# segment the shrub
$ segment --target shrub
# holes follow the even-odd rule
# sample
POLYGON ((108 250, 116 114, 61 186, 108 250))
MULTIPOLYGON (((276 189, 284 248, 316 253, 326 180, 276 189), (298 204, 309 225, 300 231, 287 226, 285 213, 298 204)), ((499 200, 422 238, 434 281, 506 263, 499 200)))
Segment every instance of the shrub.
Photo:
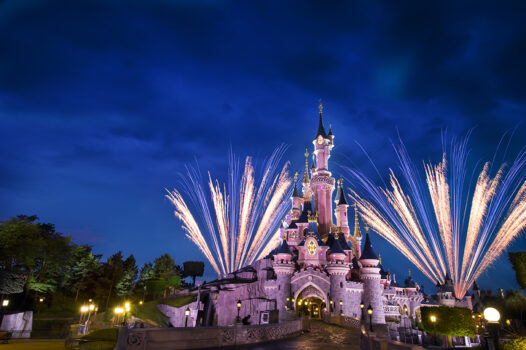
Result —
POLYGON ((502 347, 503 350, 522 350, 526 349, 526 337, 519 337, 521 338, 514 339, 509 342, 504 344, 502 347))
POLYGON ((423 329, 428 333, 435 333, 451 336, 464 336, 473 337, 475 334, 475 324, 472 317, 472 313, 470 309, 466 308, 441 306, 437 307, 421 307, 422 323, 423 329), (436 321, 434 325, 430 319, 431 314, 436 317, 436 321))

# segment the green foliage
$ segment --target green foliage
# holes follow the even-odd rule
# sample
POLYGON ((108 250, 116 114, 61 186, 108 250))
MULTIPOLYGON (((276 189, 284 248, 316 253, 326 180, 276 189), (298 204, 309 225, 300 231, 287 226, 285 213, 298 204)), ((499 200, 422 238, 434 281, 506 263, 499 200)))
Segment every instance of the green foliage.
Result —
POLYGON ((522 350, 526 349, 526 337, 519 337, 521 338, 514 339, 509 342, 505 343, 502 347, 502 350, 522 350))
POLYGON ((514 253, 510 252, 508 255, 509 260, 512 265, 514 272, 515 270, 516 278, 518 283, 522 289, 526 289, 526 252, 518 252, 514 253))
POLYGON ((117 341, 119 330, 118 328, 105 328, 107 329, 102 329, 96 330, 82 337, 80 338, 84 340, 97 341, 117 341))
POLYGON ((133 255, 131 255, 124 261, 123 268, 123 273, 121 278, 115 287, 116 294, 119 296, 130 296, 133 292, 133 287, 137 278, 138 274, 138 269, 136 265, 136 261, 133 255))
POLYGON ((432 334, 433 332, 450 336, 467 336, 471 337, 475 335, 475 324, 472 317, 472 311, 466 308, 440 306, 438 307, 421 307, 422 324, 424 331, 432 334), (433 315, 436 317, 436 323, 432 324, 430 316, 433 315))
POLYGON ((143 320, 151 322, 156 325, 161 326, 168 326, 167 320, 168 318, 161 313, 157 307, 157 305, 162 304, 169 305, 175 307, 181 307, 190 303, 196 300, 196 297, 192 295, 184 296, 183 297, 173 298, 162 300, 155 300, 146 302, 142 305, 133 305, 132 307, 131 314, 136 317, 143 320))

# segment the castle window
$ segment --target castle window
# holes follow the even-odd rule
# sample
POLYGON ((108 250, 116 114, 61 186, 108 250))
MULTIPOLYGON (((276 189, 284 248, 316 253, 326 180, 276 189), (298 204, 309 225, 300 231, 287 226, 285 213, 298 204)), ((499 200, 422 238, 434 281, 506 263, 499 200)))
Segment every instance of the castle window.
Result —
POLYGON ((340 288, 343 288, 343 282, 340 282, 340 288))

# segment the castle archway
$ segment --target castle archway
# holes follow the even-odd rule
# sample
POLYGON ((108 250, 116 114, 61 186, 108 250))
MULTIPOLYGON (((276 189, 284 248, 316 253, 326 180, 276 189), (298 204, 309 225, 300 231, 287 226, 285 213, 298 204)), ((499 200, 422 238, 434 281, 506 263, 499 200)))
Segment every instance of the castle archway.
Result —
POLYGON ((295 308, 296 312, 302 314, 307 315, 307 314, 314 318, 320 318, 322 313, 326 308, 328 304, 328 300, 327 295, 320 287, 310 281, 295 292, 294 296, 295 300, 295 308))

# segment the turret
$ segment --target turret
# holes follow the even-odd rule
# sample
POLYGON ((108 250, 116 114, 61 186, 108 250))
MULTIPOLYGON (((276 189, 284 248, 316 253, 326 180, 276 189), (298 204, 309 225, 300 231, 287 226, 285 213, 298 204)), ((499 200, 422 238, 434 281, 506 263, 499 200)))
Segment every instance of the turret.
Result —
POLYGON ((294 187, 291 199, 292 203, 292 219, 298 219, 300 214, 301 206, 303 202, 303 198, 302 197, 299 193, 297 186, 298 173, 296 171, 294 179, 294 187))
POLYGON ((326 269, 330 276, 330 294, 334 307, 334 312, 337 314, 343 314, 343 310, 346 306, 343 303, 345 299, 345 290, 344 285, 346 282, 346 276, 349 272, 349 263, 345 262, 346 258, 346 255, 339 241, 339 237, 334 237, 331 235, 328 240, 330 239, 332 243, 329 255, 329 262, 326 269), (340 306, 340 301, 342 302, 340 306))
POLYGON ((287 305, 286 299, 290 296, 291 277, 294 271, 295 266, 293 261, 291 252, 286 240, 283 241, 274 257, 273 268, 277 278, 276 282, 279 287, 278 289, 276 298, 277 304, 277 308, 281 311, 278 315, 282 315, 286 309, 287 305))
POLYGON ((363 266, 360 270, 361 278, 364 285, 363 300, 366 309, 370 306, 373 308, 372 323, 375 324, 385 324, 385 315, 383 305, 383 286, 380 281, 381 277, 380 274, 380 268, 378 268, 379 260, 373 248, 370 238, 367 225, 366 228, 366 235, 365 242, 362 254, 360 258, 360 262, 363 266))
POLYGON ((348 224, 347 209, 349 205, 347 203, 345 194, 343 188, 343 179, 338 180, 337 192, 338 202, 335 210, 335 214, 337 223, 336 224, 340 229, 347 239, 350 231, 348 224))
POLYGON ((303 180, 302 184, 302 188, 304 199, 309 198, 312 196, 312 192, 310 184, 309 172, 308 163, 308 159, 309 153, 307 149, 306 150, 304 155, 305 157, 305 168, 303 180))

